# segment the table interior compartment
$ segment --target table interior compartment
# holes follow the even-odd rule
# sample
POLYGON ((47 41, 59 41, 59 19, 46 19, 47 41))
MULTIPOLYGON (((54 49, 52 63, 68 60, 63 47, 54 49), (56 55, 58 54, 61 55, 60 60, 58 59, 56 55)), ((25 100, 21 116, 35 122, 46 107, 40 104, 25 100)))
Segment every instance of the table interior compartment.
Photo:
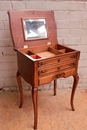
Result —
POLYGON ((46 50, 41 52, 39 49, 39 51, 35 53, 35 50, 31 51, 28 52, 28 55, 35 59, 42 58, 46 58, 53 57, 57 55, 59 55, 63 53, 65 53, 65 49, 57 50, 57 49, 52 47, 48 47, 46 50))

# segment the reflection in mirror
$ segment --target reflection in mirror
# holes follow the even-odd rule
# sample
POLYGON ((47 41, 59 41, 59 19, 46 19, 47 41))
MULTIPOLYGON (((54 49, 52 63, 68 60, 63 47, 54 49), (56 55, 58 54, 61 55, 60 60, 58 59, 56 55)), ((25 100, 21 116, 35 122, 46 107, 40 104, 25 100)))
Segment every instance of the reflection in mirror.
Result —
POLYGON ((46 20, 44 19, 25 19, 23 20, 24 32, 25 36, 25 40, 29 40, 40 39, 47 38, 47 33, 46 24, 46 20))

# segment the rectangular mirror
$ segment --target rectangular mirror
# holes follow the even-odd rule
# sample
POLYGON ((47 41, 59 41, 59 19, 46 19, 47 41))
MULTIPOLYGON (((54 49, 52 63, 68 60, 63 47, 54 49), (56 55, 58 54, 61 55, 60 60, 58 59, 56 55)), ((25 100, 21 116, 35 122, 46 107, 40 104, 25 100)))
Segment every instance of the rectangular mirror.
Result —
POLYGON ((25 40, 33 40, 47 38, 47 34, 46 21, 45 19, 23 19, 23 26, 24 32, 25 40))

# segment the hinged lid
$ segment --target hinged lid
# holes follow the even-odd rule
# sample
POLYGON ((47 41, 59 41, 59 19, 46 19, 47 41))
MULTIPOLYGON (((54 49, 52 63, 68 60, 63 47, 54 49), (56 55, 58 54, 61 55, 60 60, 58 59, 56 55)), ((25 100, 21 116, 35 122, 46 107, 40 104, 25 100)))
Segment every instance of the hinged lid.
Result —
POLYGON ((54 12, 52 11, 48 11, 32 10, 28 10, 26 11, 10 11, 8 12, 9 16, 10 28, 11 33, 14 45, 14 49, 16 50, 22 48, 26 48, 34 46, 46 45, 57 44, 57 37, 55 21, 54 16, 54 12), (38 32, 38 30, 42 32, 42 34, 36 33, 37 30, 38 32), (33 27, 34 29, 32 33, 32 31, 33 27), (34 36, 31 35, 34 33, 34 36), (43 28, 45 29, 42 29, 43 28))

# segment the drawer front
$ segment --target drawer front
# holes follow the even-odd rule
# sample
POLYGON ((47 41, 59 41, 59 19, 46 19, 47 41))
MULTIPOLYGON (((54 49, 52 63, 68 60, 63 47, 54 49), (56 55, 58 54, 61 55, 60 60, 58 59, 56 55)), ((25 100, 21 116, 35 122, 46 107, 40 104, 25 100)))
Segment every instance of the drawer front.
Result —
POLYGON ((63 64, 62 66, 57 64, 56 66, 49 66, 44 68, 40 70, 38 70, 38 76, 42 76, 47 74, 50 73, 55 72, 59 72, 63 70, 71 68, 76 66, 76 61, 73 61, 72 63, 72 61, 68 63, 63 64))
POLYGON ((65 78, 75 74, 75 68, 70 68, 72 69, 68 69, 64 71, 58 72, 60 73, 51 74, 41 77, 38 79, 38 84, 40 85, 44 84, 49 83, 53 80, 55 80, 55 79, 64 77, 65 78))
POLYGON ((52 58, 47 60, 43 60, 38 62, 38 68, 41 68, 45 67, 49 66, 47 65, 52 66, 56 64, 62 65, 63 63, 68 61, 72 61, 76 59, 76 53, 68 55, 66 55, 59 57, 59 56, 55 58, 52 58))

